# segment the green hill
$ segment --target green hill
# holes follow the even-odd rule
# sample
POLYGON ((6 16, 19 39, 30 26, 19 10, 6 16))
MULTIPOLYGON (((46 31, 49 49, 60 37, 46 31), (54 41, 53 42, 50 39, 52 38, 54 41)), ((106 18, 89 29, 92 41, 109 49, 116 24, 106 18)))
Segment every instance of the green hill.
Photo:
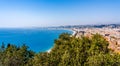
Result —
POLYGON ((15 45, 10 44, 9 43, 7 47, 3 46, 5 45, 3 43, 0 49, 0 65, 3 66, 119 66, 120 64, 120 55, 112 52, 112 51, 107 48, 108 47, 108 43, 101 35, 97 34, 93 35, 92 38, 88 38, 83 36, 84 37, 79 38, 71 37, 70 34, 66 33, 64 33, 60 35, 58 39, 56 39, 54 43, 54 47, 52 48, 50 53, 46 52, 44 52, 36 53, 30 50, 27 49, 29 48, 25 45, 24 45, 20 47, 15 46, 15 45))

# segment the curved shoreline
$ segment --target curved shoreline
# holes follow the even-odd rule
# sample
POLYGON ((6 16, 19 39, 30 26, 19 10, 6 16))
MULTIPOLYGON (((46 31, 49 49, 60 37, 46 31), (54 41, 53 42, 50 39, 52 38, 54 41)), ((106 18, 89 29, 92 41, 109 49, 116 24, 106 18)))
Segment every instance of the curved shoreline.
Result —
POLYGON ((51 47, 50 49, 46 51, 46 52, 50 53, 52 49, 51 47))
MULTIPOLYGON (((77 32, 71 29, 55 29, 58 30, 62 30, 71 31, 72 32, 71 36, 74 36, 76 33, 77 32)), ((45 52, 50 53, 53 47, 52 47, 45 52)))

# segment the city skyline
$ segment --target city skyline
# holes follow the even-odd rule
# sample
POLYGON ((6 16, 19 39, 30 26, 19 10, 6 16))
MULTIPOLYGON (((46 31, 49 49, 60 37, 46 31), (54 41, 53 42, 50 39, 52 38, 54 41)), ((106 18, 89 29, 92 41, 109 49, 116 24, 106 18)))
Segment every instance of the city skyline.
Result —
POLYGON ((104 24, 119 23, 120 21, 120 13, 119 15, 120 9, 120 1, 116 0, 0 0, 0 27, 42 27, 53 26, 70 25, 77 25, 100 24, 104 24))

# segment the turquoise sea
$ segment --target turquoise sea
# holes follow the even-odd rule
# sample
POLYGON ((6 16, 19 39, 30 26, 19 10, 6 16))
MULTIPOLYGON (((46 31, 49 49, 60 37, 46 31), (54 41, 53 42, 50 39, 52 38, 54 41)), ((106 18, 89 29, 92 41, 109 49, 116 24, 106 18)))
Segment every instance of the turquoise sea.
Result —
POLYGON ((33 28, 35 29, 22 29, 18 28, 14 29, 16 28, 12 28, 10 29, 0 29, 0 46, 4 41, 5 46, 6 45, 9 43, 14 44, 18 46, 20 46, 24 44, 25 44, 30 47, 29 48, 29 49, 34 51, 37 52, 43 52, 48 50, 53 47, 54 43, 54 40, 57 39, 60 34, 65 32, 72 33, 72 32, 68 30, 64 30, 60 29, 62 30, 58 29, 60 30, 56 29, 41 29, 35 28, 37 29, 33 28))

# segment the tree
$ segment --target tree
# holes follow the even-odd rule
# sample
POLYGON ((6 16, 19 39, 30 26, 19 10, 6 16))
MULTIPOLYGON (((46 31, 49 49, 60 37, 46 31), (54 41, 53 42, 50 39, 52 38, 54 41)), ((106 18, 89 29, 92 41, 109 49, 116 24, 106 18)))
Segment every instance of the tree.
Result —
POLYGON ((56 39, 54 43, 55 43, 53 48, 52 48, 50 53, 46 52, 44 52, 36 53, 30 50, 28 50, 28 45, 27 47, 24 43, 23 45, 18 47, 12 44, 8 44, 6 48, 3 43, 0 49, 0 65, 3 66, 119 66, 120 64, 120 55, 109 50, 108 47, 108 43, 101 35, 97 34, 94 35, 90 38, 86 38, 88 37, 83 36, 80 38, 76 38, 67 33, 64 33, 60 35, 58 39, 56 39))

